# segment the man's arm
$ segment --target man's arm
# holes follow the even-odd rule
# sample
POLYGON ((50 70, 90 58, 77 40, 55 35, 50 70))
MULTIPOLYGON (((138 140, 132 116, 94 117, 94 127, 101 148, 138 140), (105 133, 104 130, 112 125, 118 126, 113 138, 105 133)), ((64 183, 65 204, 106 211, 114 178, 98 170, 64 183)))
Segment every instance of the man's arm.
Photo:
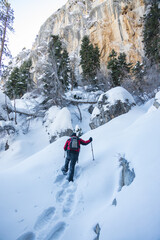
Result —
POLYGON ((89 140, 86 141, 80 138, 80 144, 84 145, 88 145, 91 141, 92 143, 92 138, 90 136, 89 140))
POLYGON ((64 146, 64 151, 68 150, 67 149, 69 140, 67 140, 64 146))

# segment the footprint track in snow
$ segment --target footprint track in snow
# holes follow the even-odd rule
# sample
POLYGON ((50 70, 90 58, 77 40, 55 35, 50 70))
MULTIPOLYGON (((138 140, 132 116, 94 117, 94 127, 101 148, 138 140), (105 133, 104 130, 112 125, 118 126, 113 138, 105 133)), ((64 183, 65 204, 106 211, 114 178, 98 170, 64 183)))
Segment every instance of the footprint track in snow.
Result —
POLYGON ((46 209, 45 209, 38 218, 34 226, 34 229, 37 230, 41 229, 42 228, 51 221, 51 220, 55 213, 55 209, 56 211, 55 207, 50 207, 46 209))
POLYGON ((56 195, 56 201, 59 202, 63 202, 64 200, 64 198, 66 194, 65 195, 65 190, 63 189, 59 191, 58 191, 56 195))
POLYGON ((80 177, 82 170, 83 169, 79 166, 76 166, 75 171, 75 179, 78 179, 80 177))
POLYGON ((57 193, 55 197, 58 204, 59 202, 60 206, 60 209, 59 209, 63 217, 68 217, 71 213, 72 212, 75 205, 75 193, 77 188, 77 184, 74 182, 70 182, 66 181, 61 184, 61 185, 58 192, 57 190, 57 193))
POLYGON ((66 177, 66 175, 61 174, 57 176, 54 182, 54 183, 58 183, 56 184, 61 185, 65 179, 66 177))
MULTIPOLYGON (((58 183, 59 187, 60 185, 60 190, 57 192, 56 197, 56 201, 60 203, 64 202, 63 203, 62 209, 61 209, 63 217, 65 217, 69 216, 69 215, 73 209, 75 198, 74 193, 76 192, 77 186, 75 183, 64 181, 66 177, 66 176, 62 175, 62 174, 57 176, 54 182, 54 183, 58 183)), ((54 214, 55 216, 56 208, 54 207, 49 207, 42 212, 37 219, 34 226, 34 231, 38 231, 42 229, 47 225, 50 224, 53 219, 54 214)), ((46 237, 45 236, 45 240, 55 240, 59 239, 65 230, 66 226, 66 222, 58 222, 50 231, 46 237)), ((36 240, 36 234, 33 232, 26 232, 16 239, 17 240, 36 240)), ((78 178, 81 171, 80 170, 82 169, 78 168, 77 175, 76 173, 75 178, 78 178)))
POLYGON ((66 227, 66 223, 64 222, 58 222, 51 230, 45 238, 45 240, 57 240, 60 236, 61 238, 61 236, 63 233, 66 227))
MULTIPOLYGON (((65 175, 61 173, 58 175, 57 176, 54 182, 54 183, 58 183, 56 184, 61 185, 64 181, 65 179, 66 181, 67 175, 68 174, 65 175)), ((82 170, 83 169, 79 166, 76 166, 75 168, 75 172, 74 176, 75 180, 79 178, 81 174, 82 170)))
POLYGON ((27 232, 23 234, 18 238, 15 240, 35 240, 36 238, 35 234, 32 232, 27 232))
POLYGON ((65 217, 69 216, 69 215, 73 209, 74 203, 74 193, 73 195, 72 193, 68 195, 64 204, 62 211, 63 216, 65 217))

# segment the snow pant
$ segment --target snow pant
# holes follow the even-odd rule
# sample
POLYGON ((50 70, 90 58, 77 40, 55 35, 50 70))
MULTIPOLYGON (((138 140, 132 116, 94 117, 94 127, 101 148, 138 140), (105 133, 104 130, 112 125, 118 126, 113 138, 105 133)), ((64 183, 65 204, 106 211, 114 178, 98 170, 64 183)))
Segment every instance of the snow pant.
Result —
POLYGON ((63 168, 66 173, 68 170, 69 167, 69 174, 68 181, 73 181, 74 173, 75 165, 78 160, 79 152, 73 151, 67 151, 67 156, 65 162, 65 164, 63 168))

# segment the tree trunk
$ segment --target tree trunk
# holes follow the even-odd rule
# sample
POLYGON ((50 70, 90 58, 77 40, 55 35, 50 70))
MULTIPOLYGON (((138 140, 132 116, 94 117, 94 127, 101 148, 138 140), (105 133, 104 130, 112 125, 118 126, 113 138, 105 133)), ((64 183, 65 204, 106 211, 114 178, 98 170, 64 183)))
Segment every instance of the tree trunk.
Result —
POLYGON ((0 51, 0 71, 1 73, 2 62, 2 58, 4 50, 5 41, 6 37, 7 23, 8 19, 9 9, 10 5, 6 3, 5 2, 7 9, 7 10, 5 19, 3 28, 2 39, 0 51))

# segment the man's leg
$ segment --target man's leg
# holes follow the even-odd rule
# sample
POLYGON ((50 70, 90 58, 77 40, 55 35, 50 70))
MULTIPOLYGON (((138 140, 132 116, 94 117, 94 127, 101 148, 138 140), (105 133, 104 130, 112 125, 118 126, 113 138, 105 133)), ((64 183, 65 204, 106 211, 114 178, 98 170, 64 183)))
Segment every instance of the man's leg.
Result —
POLYGON ((68 150, 67 152, 67 156, 65 161, 65 165, 63 166, 61 170, 63 171, 61 172, 66 172, 67 173, 70 160, 70 155, 68 150))
POLYGON ((70 163, 70 167, 68 181, 73 181, 74 173, 75 165, 78 159, 78 153, 77 152, 75 153, 71 153, 70 156, 71 157, 70 160, 71 160, 70 163))

